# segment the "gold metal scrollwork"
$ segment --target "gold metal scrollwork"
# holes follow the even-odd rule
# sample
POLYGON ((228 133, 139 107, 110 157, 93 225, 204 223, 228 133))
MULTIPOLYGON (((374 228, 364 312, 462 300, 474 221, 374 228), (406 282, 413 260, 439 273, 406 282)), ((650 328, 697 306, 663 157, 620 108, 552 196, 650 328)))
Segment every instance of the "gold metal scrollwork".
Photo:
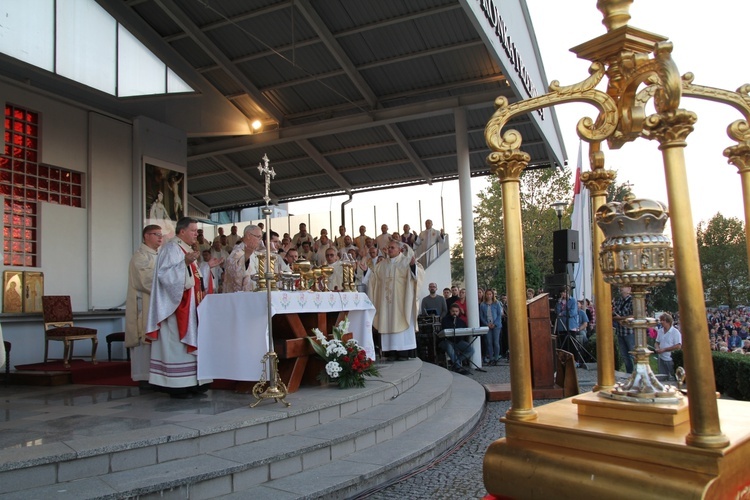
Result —
POLYGON ((558 81, 553 81, 547 94, 508 105, 508 100, 504 97, 498 97, 495 102, 496 110, 485 128, 485 139, 488 146, 494 151, 519 150, 522 141, 519 133, 514 130, 509 130, 501 134, 503 128, 508 121, 516 115, 566 102, 580 102, 589 103, 601 110, 596 122, 587 116, 579 121, 577 127, 578 135, 587 142, 592 142, 604 140, 614 131, 617 125, 617 105, 609 95, 594 88, 604 76, 604 66, 598 63, 593 63, 589 70, 590 76, 582 82, 569 86, 560 86, 558 81))

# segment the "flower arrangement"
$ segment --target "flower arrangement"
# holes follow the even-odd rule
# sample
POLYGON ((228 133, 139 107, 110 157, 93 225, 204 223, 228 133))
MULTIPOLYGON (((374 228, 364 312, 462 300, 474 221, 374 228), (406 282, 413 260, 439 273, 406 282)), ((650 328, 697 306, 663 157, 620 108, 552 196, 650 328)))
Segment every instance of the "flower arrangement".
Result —
POLYGON ((316 353, 326 364, 324 369, 318 375, 318 379, 325 382, 334 381, 338 383, 339 388, 365 387, 365 376, 380 376, 379 372, 372 359, 368 358, 364 349, 360 348, 355 339, 342 340, 349 327, 348 317, 333 328, 333 334, 330 340, 317 328, 311 329, 316 337, 307 337, 316 353))

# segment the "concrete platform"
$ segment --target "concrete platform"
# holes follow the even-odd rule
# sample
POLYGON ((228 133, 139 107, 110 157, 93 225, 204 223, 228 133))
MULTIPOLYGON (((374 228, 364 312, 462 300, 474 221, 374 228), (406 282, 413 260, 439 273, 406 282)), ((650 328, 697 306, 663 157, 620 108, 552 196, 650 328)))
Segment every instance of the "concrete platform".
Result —
POLYGON ((269 497, 278 498, 344 498, 398 476, 432 459, 470 432, 481 416, 484 405, 484 389, 472 380, 418 360, 382 364, 380 379, 372 379, 364 389, 341 390, 335 387, 309 387, 289 396, 290 408, 268 401, 249 409, 253 397, 225 391, 210 391, 203 399, 173 400, 163 394, 124 387, 76 385, 54 387, 0 386, 0 408, 6 418, 0 420, 0 498, 163 498, 269 497))

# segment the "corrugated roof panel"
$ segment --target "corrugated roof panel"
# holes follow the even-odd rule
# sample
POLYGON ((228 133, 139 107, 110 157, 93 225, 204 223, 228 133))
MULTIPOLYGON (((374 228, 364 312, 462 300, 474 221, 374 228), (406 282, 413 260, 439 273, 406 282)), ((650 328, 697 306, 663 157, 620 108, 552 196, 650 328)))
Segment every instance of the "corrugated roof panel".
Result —
POLYGON ((269 98, 285 103, 285 110, 291 114, 323 109, 330 106, 347 105, 354 107, 358 106, 357 102, 363 98, 346 76, 338 76, 319 81, 310 82, 292 87, 287 87, 265 92, 269 98))
POLYGON ((259 88, 263 88, 277 84, 303 79, 312 76, 325 74, 332 71, 339 70, 340 66, 322 44, 316 44, 300 47, 292 54, 287 52, 281 55, 273 54, 265 57, 254 59, 244 62, 237 63, 237 67, 250 76, 259 88))
POLYGON ((391 162, 406 159, 406 155, 398 145, 379 147, 360 151, 356 151, 340 154, 333 154, 327 156, 328 161, 338 169, 344 169, 355 166, 360 165, 374 164, 384 162, 391 162))
POLYGON ((357 66, 402 55, 410 54, 426 50, 427 46, 419 33, 414 30, 407 29, 402 25, 390 25, 376 30, 372 30, 340 38, 339 42, 355 65, 357 66))
POLYGON ((189 162, 187 171, 188 175, 188 180, 192 174, 193 175, 203 174, 215 172, 226 172, 223 168, 210 159, 205 158, 198 160, 189 162))
POLYGON ((191 186, 188 177, 188 191, 191 193, 199 193, 212 190, 229 189, 233 189, 240 185, 244 185, 234 176, 225 171, 223 174, 209 176, 200 179, 200 186, 191 186))
POLYGON ((196 196, 197 199, 209 206, 230 206, 246 204, 250 203, 258 199, 258 194, 253 190, 246 186, 242 186, 237 189, 229 189, 196 196))
POLYGON ((439 134, 453 134, 455 127, 455 121, 453 113, 431 117, 428 119, 423 119, 406 121, 399 123, 399 127, 404 134, 409 139, 416 138, 427 137, 439 134))
POLYGON ((189 37, 184 37, 171 41, 170 44, 174 49, 181 53, 184 58, 193 66, 197 68, 201 68, 215 65, 215 61, 189 37))
POLYGON ((462 8, 441 12, 434 15, 419 18, 412 21, 413 28, 420 33, 420 35, 428 46, 434 48, 479 39, 475 29, 462 8))
POLYGON ((179 8, 189 16, 193 23, 200 27, 212 23, 223 20, 225 15, 231 15, 237 11, 231 10, 231 2, 224 0, 220 1, 214 3, 208 8, 200 2, 180 2, 179 8))
POLYGON ((394 140, 390 133, 383 127, 375 127, 371 128, 339 133, 335 135, 325 136, 309 139, 315 146, 317 150, 324 154, 338 151, 349 148, 355 148, 359 146, 369 146, 376 147, 381 144, 387 145, 393 142, 394 140))
POLYGON ((425 159, 424 163, 434 175, 439 176, 456 175, 457 173, 455 155, 450 157, 441 157, 430 159, 425 159))
POLYGON ((380 21, 391 20, 410 13, 416 13, 426 11, 440 5, 458 4, 455 0, 411 0, 407 1, 399 0, 379 0, 375 2, 356 2, 336 0, 319 0, 312 2, 316 11, 325 21, 333 33, 337 33, 357 27, 369 25, 380 21))
POLYGON ((478 39, 462 9, 448 11, 407 21, 403 23, 386 25, 380 28, 338 37, 339 42, 356 65, 360 65, 387 60, 392 58, 424 52, 430 49, 436 49, 478 39))
POLYGON ((238 164, 245 165, 257 165, 265 154, 269 157, 271 167, 275 163, 290 158, 297 158, 305 155, 302 149, 295 143, 290 141, 273 145, 260 145, 251 149, 244 150, 226 155, 238 164))
POLYGON ((282 9, 266 13, 266 14, 235 22, 220 29, 211 30, 206 33, 231 59, 268 50, 270 48, 291 45, 302 40, 307 40, 315 36, 314 30, 310 27, 302 16, 297 12, 292 22, 290 9, 282 9))
POLYGON ((341 189, 329 176, 324 175, 306 177, 302 183, 293 179, 282 180, 276 183, 279 188, 279 193, 283 193, 283 196, 299 196, 305 194, 311 194, 318 191, 336 191, 341 189))
POLYGON ((179 25, 169 16, 154 2, 146 2, 138 4, 132 5, 132 9, 142 18, 161 36, 167 36, 184 32, 179 25))
POLYGON ((217 69, 204 73, 203 76, 224 95, 232 95, 240 93, 242 91, 240 86, 231 76, 221 69, 217 69))
POLYGON ((386 95, 421 89, 442 83, 440 71, 435 65, 431 58, 420 58, 416 59, 367 69, 361 72, 377 95, 386 95))
POLYGON ((434 62, 440 71, 443 82, 460 82, 488 76, 500 74, 501 72, 499 67, 493 64, 491 60, 487 55, 485 47, 470 47, 453 51, 439 53, 432 56, 434 62))
POLYGON ((284 164, 274 168, 277 173, 276 179, 284 179, 295 178, 299 176, 315 174, 316 175, 323 172, 323 169, 313 160, 309 158, 305 158, 289 162, 285 162, 284 164))

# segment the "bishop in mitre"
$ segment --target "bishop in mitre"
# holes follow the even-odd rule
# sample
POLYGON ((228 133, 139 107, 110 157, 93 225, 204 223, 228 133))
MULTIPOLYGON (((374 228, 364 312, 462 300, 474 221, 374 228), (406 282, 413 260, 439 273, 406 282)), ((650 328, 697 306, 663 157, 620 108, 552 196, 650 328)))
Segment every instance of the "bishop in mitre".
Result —
POLYGON ((368 293, 376 309, 373 325, 381 335, 382 352, 396 351, 396 359, 408 358, 409 351, 416 349, 416 338, 415 329, 418 311, 417 292, 424 270, 418 265, 411 249, 406 246, 406 254, 402 253, 401 243, 392 240, 387 247, 387 257, 375 265, 374 269, 370 270, 364 261, 360 261, 360 269, 365 272, 362 282, 369 286, 368 293))

